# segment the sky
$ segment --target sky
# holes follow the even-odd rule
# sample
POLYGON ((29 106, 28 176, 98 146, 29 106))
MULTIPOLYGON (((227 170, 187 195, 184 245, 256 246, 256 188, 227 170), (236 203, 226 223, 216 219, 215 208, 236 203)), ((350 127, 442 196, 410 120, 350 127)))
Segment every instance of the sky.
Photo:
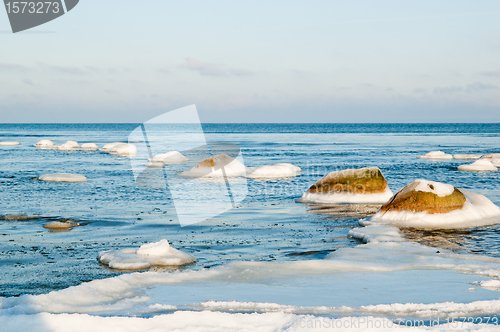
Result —
POLYGON ((192 104, 196 105, 202 122, 305 122, 320 123, 500 122, 500 1, 322 1, 240 0, 176 1, 82 0, 73 10, 57 19, 24 32, 13 34, 5 10, 0 9, 0 123, 57 122, 143 122, 166 112, 192 104))

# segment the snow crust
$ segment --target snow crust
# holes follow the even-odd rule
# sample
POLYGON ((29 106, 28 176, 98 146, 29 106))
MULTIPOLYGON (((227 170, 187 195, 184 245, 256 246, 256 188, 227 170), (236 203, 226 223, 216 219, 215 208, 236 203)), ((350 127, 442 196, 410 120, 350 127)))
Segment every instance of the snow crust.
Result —
POLYGON ((162 154, 155 155, 153 158, 149 158, 148 161, 153 162, 161 162, 165 164, 174 164, 187 162, 190 160, 189 159, 177 151, 172 151, 162 154))
POLYGON ((448 160, 453 159, 453 156, 451 154, 447 154, 442 151, 432 151, 428 153, 423 155, 418 156, 417 158, 422 159, 427 159, 444 160, 448 160))
POLYGON ((13 146, 20 145, 20 143, 15 141, 0 141, 0 146, 13 146))
POLYGON ((180 266, 192 263, 196 261, 195 257, 171 247, 166 239, 164 239, 158 242, 143 245, 137 249, 128 249, 117 251, 106 251, 100 252, 98 258, 100 262, 114 269, 131 270, 146 269, 152 266, 180 266))
POLYGON ((53 173, 55 174, 50 174, 39 176, 39 180, 43 181, 56 182, 88 182, 88 180, 85 176, 76 174, 58 173, 53 173))
POLYGON ((455 154, 454 156, 453 154, 453 159, 460 160, 473 160, 481 158, 481 155, 473 154, 455 154))
POLYGON ((85 143, 81 145, 81 150, 86 151, 96 151, 98 150, 98 146, 94 143, 85 143))
POLYGON ((405 227, 409 227, 431 229, 444 229, 467 228, 490 225, 500 223, 500 208, 483 195, 473 193, 463 189, 457 189, 466 196, 466 201, 461 209, 442 214, 429 214, 426 212, 421 212, 415 213, 407 211, 393 211, 379 212, 372 217, 371 221, 391 224, 405 227))
POLYGON ((36 148, 43 149, 51 149, 55 147, 55 145, 52 141, 48 140, 41 140, 34 145, 36 148))
POLYGON ((246 175, 247 178, 274 179, 277 178, 281 178, 294 177, 298 175, 301 170, 300 168, 291 164, 282 163, 280 164, 270 165, 266 165, 258 167, 249 174, 246 175))
POLYGON ((200 163, 191 169, 183 172, 178 176, 189 177, 219 178, 224 176, 230 177, 245 176, 247 172, 247 168, 239 161, 231 157, 226 154, 220 154, 212 157, 214 162, 215 167, 205 166, 203 165, 204 161, 200 163), (224 173, 222 170, 223 167, 224 173))
POLYGON ((331 203, 340 204, 344 203, 349 204, 384 204, 393 196, 393 192, 388 188, 382 193, 372 194, 344 193, 315 193, 305 192, 302 197, 296 200, 297 202, 302 203, 331 203))
POLYGON ((454 186, 437 182, 429 181, 423 179, 419 179, 415 181, 420 183, 418 185, 415 189, 415 191, 425 192, 429 192, 434 194, 440 197, 444 197, 450 195, 454 192, 454 186))
POLYGON ((485 159, 480 159, 471 164, 463 165, 458 166, 458 171, 496 171, 499 169, 498 168, 494 166, 491 160, 485 159))

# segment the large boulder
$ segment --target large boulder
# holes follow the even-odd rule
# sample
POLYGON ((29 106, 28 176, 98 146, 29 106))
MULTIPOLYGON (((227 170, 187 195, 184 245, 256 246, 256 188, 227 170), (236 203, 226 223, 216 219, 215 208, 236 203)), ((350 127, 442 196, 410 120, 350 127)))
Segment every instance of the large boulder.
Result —
POLYGON ((381 210, 370 219, 360 223, 364 224, 378 222, 393 224, 402 227, 407 227, 429 229, 451 229, 476 227, 499 223, 500 208, 494 204, 485 196, 456 188, 452 185, 423 180, 417 180, 402 189, 390 200, 382 206, 381 210))
POLYGON ((226 176, 230 177, 239 176, 245 176, 247 171, 246 167, 242 163, 226 154, 219 154, 212 157, 207 158, 199 163, 191 169, 182 173, 178 176, 189 177, 222 177, 226 176))
POLYGON ((400 190, 392 199, 382 206, 380 212, 393 211, 424 212, 429 214, 442 213, 447 213, 451 211, 461 209, 466 201, 466 197, 458 189, 451 185, 435 182, 423 180, 417 180, 400 190))
POLYGON ((306 193, 297 201, 305 203, 378 203, 382 204, 392 197, 393 193, 389 188, 387 182, 379 168, 375 167, 370 168, 350 169, 330 173, 312 185, 306 193))

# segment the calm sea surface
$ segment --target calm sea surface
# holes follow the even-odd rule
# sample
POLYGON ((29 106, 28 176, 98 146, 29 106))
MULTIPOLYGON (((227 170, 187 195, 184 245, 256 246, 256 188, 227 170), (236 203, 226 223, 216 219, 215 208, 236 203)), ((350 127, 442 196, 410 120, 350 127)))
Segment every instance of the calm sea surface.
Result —
MULTIPOLYGON (((0 124, 0 141, 17 140, 22 145, 14 147, 0 147, 0 215, 23 214, 37 217, 29 220, 0 220, 0 296, 7 297, 25 294, 39 294, 128 272, 113 271, 102 266, 95 260, 99 251, 131 247, 167 238, 173 246, 196 256, 197 262, 182 268, 186 270, 208 269, 234 261, 287 261, 322 258, 340 248, 357 246, 360 242, 347 238, 347 232, 358 225, 358 220, 370 215, 373 211, 349 212, 315 208, 294 202, 313 183, 328 172, 349 168, 376 166, 382 170, 394 192, 418 178, 448 183, 485 195, 496 204, 500 206, 499 173, 457 172, 456 167, 468 161, 431 161, 415 159, 419 155, 437 149, 451 154, 468 153, 481 154, 500 153, 500 124, 204 124, 203 128, 207 142, 229 142, 239 145, 246 167, 288 162, 303 168, 302 175, 294 178, 265 181, 247 179, 248 195, 237 207, 209 220, 184 227, 179 225, 169 189, 146 189, 136 185, 130 159, 98 152, 39 150, 32 146, 41 139, 49 139, 60 145, 71 139, 81 143, 95 143, 100 147, 107 143, 119 141, 124 142, 139 124, 0 124), (75 173, 85 175, 89 183, 50 183, 32 180, 47 173, 75 173), (74 219, 83 226, 64 232, 49 231, 42 226, 59 218, 74 219)), ((500 257, 500 226, 493 226, 469 230, 441 232, 406 231, 408 238, 426 245, 449 249, 461 253, 500 257)), ((163 134, 180 142, 193 134, 191 126, 178 126, 163 134)), ((171 172, 179 173, 197 163, 193 159, 191 163, 169 166, 171 172)))

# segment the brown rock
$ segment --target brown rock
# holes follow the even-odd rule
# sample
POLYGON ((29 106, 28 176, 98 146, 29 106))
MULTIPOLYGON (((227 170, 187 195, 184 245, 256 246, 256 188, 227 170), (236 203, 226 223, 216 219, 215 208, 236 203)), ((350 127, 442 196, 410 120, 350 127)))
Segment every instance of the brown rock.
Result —
POLYGON ((308 192, 313 193, 352 193, 363 194, 382 193, 388 189, 388 185, 387 182, 379 168, 375 167, 369 168, 349 169, 341 171, 332 172, 316 182, 314 185, 309 188, 308 192))
MULTIPOLYGON (((447 213, 456 210, 461 209, 466 201, 466 197, 458 189, 454 187, 454 191, 449 195, 442 197, 432 192, 415 190, 420 183, 421 182, 415 181, 402 189, 385 204, 381 208, 380 212, 393 211, 426 212, 430 214, 447 213)), ((433 191, 432 184, 428 184, 433 191)))

